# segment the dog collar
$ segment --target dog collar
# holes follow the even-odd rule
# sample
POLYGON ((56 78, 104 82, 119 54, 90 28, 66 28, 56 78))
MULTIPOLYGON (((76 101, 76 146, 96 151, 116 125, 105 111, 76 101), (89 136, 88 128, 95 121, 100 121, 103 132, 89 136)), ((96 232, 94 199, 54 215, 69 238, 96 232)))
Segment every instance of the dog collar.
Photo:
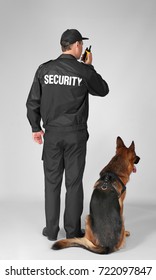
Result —
POLYGON ((106 190, 108 188, 113 188, 116 192, 119 199, 123 193, 124 191, 125 193, 126 187, 122 181, 118 176, 116 173, 112 172, 105 172, 100 178, 100 180, 103 180, 103 183, 101 187, 99 187, 103 190, 106 190), (113 181, 117 181, 122 185, 122 189, 120 194, 115 186, 114 187, 113 181))

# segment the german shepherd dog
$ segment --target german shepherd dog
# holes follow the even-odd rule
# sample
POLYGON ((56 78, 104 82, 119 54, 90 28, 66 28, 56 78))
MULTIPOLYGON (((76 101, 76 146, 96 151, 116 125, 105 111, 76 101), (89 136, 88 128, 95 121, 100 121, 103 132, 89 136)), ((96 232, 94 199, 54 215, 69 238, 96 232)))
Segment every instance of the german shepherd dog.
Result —
POLYGON ((116 251, 123 247, 125 242, 126 236, 130 236, 130 232, 126 231, 124 226, 123 215, 123 203, 125 198, 126 192, 126 185, 132 172, 136 172, 136 168, 134 164, 138 163, 140 159, 135 152, 135 145, 133 140, 129 148, 126 147, 123 141, 120 137, 117 137, 117 142, 116 153, 109 163, 104 167, 100 173, 100 177, 95 184, 91 199, 90 206, 90 213, 86 219, 85 235, 81 238, 66 239, 58 241, 53 244, 52 249, 57 250, 69 247, 82 247, 92 252, 100 254, 108 254, 116 251))

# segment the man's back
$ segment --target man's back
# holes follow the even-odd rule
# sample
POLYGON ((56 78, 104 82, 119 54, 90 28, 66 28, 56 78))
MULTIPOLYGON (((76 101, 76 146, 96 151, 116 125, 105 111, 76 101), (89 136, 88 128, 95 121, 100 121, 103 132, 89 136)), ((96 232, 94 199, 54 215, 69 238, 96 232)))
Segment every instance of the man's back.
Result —
MULTIPOLYGON (((36 101, 39 97, 40 101, 40 112, 43 123, 44 128, 57 127, 64 128, 69 127, 72 129, 80 129, 85 128, 87 124, 88 114, 88 94, 89 92, 94 95, 105 96, 108 92, 108 88, 107 84, 101 77, 94 69, 93 66, 78 62, 76 58, 69 54, 63 54, 56 59, 57 60, 52 60, 45 63, 40 66, 37 71, 34 80, 29 96, 27 103, 28 106, 32 98, 34 99, 34 96, 37 92, 36 101), (39 89, 36 92, 36 86, 39 89)), ((32 110, 28 111, 28 115, 31 120, 31 111, 32 110)))

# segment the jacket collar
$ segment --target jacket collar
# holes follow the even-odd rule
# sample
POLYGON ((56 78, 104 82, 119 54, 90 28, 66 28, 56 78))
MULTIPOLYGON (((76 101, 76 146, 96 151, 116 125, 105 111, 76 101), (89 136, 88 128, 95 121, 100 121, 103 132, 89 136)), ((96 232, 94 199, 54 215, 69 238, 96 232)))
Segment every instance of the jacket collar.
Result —
POLYGON ((57 58, 64 58, 77 60, 73 55, 69 54, 62 54, 57 58))

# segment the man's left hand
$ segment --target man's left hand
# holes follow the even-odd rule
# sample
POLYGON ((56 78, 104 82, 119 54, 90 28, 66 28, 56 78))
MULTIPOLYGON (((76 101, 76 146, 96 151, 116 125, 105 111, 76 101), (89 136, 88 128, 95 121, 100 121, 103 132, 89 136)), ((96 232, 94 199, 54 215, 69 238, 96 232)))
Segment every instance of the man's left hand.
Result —
POLYGON ((43 142, 42 138, 44 134, 44 133, 42 130, 38 132, 33 132, 32 135, 33 140, 37 143, 40 144, 44 143, 43 142))

